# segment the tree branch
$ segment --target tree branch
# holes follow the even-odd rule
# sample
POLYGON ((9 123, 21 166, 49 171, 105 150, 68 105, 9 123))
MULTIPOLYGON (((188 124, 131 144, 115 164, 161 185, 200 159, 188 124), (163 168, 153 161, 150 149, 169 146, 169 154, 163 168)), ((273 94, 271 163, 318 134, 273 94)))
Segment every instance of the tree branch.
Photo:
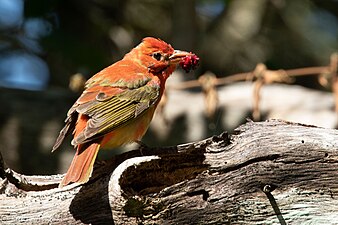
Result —
POLYGON ((62 175, 46 176, 24 176, 7 169, 0 181, 0 216, 2 224, 160 224, 258 224, 299 224, 304 223, 331 224, 338 220, 338 182, 338 131, 276 120, 263 122, 249 122, 237 128, 230 137, 225 133, 199 142, 164 148, 146 148, 141 151, 136 150, 119 155, 106 162, 96 164, 92 179, 84 186, 72 185, 59 189, 56 184, 61 180, 62 175), (13 177, 19 182, 11 183, 13 177))

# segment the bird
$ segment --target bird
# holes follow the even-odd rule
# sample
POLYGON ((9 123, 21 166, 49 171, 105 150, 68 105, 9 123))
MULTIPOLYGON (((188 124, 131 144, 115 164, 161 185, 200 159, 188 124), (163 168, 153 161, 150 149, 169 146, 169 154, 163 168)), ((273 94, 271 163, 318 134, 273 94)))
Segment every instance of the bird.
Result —
POLYGON ((134 48, 120 60, 105 68, 90 78, 86 83, 83 92, 68 111, 64 126, 56 140, 51 152, 54 152, 59 147, 66 137, 72 133, 73 137, 71 143, 74 147, 76 151, 68 170, 59 185, 60 188, 72 183, 82 184, 87 183, 92 173, 95 160, 100 149, 113 149, 126 144, 134 142, 139 142, 146 132, 153 117, 156 108, 160 101, 165 89, 165 84, 167 79, 179 65, 188 72, 191 69, 195 69, 198 63, 199 59, 195 54, 186 51, 174 50, 172 46, 160 39, 152 37, 145 37, 141 43, 134 48))

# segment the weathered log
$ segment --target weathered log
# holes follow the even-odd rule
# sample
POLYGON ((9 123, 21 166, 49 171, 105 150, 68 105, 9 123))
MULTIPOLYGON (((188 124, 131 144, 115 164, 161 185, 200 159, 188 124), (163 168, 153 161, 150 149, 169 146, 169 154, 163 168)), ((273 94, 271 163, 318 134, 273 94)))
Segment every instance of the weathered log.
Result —
POLYGON ((199 142, 164 148, 145 148, 128 152, 96 165, 92 179, 85 185, 72 185, 59 189, 57 185, 63 175, 45 176, 26 176, 18 174, 9 169, 0 172, 0 216, 1 224, 302 224, 306 223, 317 224, 338 224, 338 131, 311 126, 274 120, 263 122, 249 122, 236 129, 232 135, 225 133, 199 142))

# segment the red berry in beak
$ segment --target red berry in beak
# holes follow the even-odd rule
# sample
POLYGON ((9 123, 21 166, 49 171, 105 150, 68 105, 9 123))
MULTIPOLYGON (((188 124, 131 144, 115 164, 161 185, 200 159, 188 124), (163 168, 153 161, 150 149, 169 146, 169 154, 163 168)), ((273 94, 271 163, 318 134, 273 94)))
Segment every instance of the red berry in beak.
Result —
POLYGON ((191 71, 189 70, 195 70, 199 63, 199 57, 197 55, 193 54, 192 55, 188 55, 183 58, 182 59, 179 64, 182 68, 184 70, 188 73, 189 72, 191 71))

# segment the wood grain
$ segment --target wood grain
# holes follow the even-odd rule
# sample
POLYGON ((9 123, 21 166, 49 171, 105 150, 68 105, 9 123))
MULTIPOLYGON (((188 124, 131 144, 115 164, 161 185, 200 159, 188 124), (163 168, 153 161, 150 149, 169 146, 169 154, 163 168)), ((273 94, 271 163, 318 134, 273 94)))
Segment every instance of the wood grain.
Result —
POLYGON ((226 133, 195 143, 190 143, 172 147, 152 148, 131 151, 115 157, 108 161, 97 164, 92 179, 83 186, 71 185, 61 189, 56 187, 63 175, 45 176, 24 176, 7 169, 0 174, 0 216, 1 224, 305 224, 338 224, 338 130, 328 129, 276 120, 262 122, 249 122, 239 127, 230 136, 226 133))

